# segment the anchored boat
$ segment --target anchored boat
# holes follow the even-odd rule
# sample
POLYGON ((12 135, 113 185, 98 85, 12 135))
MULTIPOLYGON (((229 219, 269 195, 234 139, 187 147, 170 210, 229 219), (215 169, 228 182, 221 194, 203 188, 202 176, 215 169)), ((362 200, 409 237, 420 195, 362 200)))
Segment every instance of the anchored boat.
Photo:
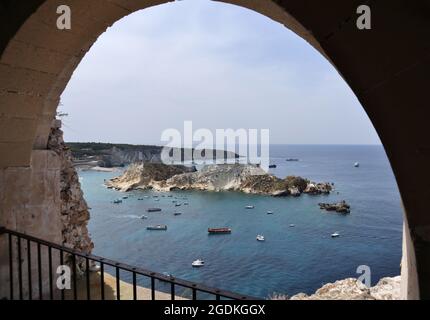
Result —
POLYGON ((147 229, 148 230, 165 231, 167 230, 167 225, 158 225, 154 226, 148 226, 147 229))
POLYGON ((205 263, 203 260, 199 259, 195 260, 193 263, 192 261, 192 266, 195 267, 203 267, 205 263))
POLYGON ((147 212, 160 212, 163 210, 160 208, 149 208, 148 207, 147 212))
POLYGON ((231 228, 224 227, 226 228, 208 228, 208 233, 211 234, 229 234, 233 231, 232 230, 231 228))
POLYGON ((265 237, 262 235, 257 235, 256 239, 258 239, 256 240, 262 242, 265 241, 265 237))

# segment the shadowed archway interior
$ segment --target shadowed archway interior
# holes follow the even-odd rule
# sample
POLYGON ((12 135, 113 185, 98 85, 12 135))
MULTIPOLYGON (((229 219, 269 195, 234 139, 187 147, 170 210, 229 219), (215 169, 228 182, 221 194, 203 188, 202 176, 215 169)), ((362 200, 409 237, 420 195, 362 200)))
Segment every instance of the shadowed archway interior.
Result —
MULTIPOLYGON (((372 30, 359 30, 356 26, 356 9, 363 1, 347 0, 330 0, 324 3, 310 0, 231 0, 226 2, 254 10, 284 25, 306 40, 332 63, 355 93, 376 129, 386 150, 398 183, 405 209, 404 256, 402 267, 403 296, 409 298, 430 298, 430 216, 427 212, 427 200, 430 190, 426 182, 430 180, 429 160, 430 147, 425 130, 430 114, 427 104, 428 76, 430 69, 430 21, 427 14, 430 10, 430 1, 365 1, 372 7, 372 30)), ((48 136, 60 97, 78 64, 100 35, 115 22, 133 12, 167 2, 146 0, 39 0, 17 1, 7 0, 0 4, 1 29, 0 52, 0 169, 29 167, 34 151, 46 149, 48 136), (56 7, 69 4, 73 13, 73 26, 71 30, 59 30, 55 27, 57 18, 56 7)), ((0 179, 0 194, 2 198, 1 224, 11 224, 14 218, 4 218, 9 214, 20 215, 7 209, 12 207, 17 200, 1 192, 6 182, 0 179)))

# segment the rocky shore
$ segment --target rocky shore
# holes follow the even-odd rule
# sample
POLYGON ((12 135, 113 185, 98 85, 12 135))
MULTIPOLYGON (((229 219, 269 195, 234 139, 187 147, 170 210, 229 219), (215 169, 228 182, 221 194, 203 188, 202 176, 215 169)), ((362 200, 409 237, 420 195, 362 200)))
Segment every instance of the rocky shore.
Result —
MULTIPOLYGON (((91 253, 94 246, 87 227, 90 217, 89 209, 84 197, 79 180, 78 174, 73 165, 72 155, 70 150, 63 141, 63 134, 58 121, 58 125, 51 129, 48 144, 48 148, 57 153, 61 162, 61 213, 63 245, 70 248, 77 250, 83 253, 91 253)), ((85 264, 83 259, 78 259, 77 264, 78 271, 83 272, 85 269, 85 264)))
MULTIPOLYGON (((324 286, 311 295, 307 295, 302 293, 292 296, 290 300, 400 300, 400 276, 392 278, 383 278, 373 287, 367 288, 362 282, 352 278, 345 279, 324 285, 324 286)), ((288 299, 288 297, 281 295, 274 295, 271 299, 284 300, 288 299)))
POLYGON ((122 176, 112 179, 106 183, 107 187, 126 192, 135 189, 154 189, 160 191, 183 190, 220 191, 237 191, 252 194, 260 194, 274 196, 299 196, 303 193, 314 195, 317 194, 328 194, 332 191, 333 185, 329 183, 315 183, 301 177, 290 176, 283 179, 279 178, 267 173, 258 166, 238 164, 206 165, 199 172, 193 167, 148 163, 131 165, 122 176))

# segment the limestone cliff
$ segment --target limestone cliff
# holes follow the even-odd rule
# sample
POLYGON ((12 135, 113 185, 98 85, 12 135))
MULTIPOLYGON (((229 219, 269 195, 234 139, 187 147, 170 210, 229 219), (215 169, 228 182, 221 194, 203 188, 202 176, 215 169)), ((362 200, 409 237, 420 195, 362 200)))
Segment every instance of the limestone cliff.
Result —
MULTIPOLYGON (((290 300, 396 300, 400 299, 400 276, 392 278, 382 278, 374 287, 368 288, 360 281, 354 278, 350 278, 330 283, 325 285, 310 296, 302 293, 292 296, 290 300)), ((270 299, 279 300, 285 300, 289 298, 284 295, 273 295, 270 299)))
POLYGON ((181 166, 173 166, 162 164, 146 164, 135 164, 129 167, 123 175, 111 180, 106 183, 108 187, 123 191, 128 191, 134 189, 155 189, 161 191, 168 191, 177 189, 182 190, 225 191, 238 191, 253 194, 261 194, 275 196, 284 196, 289 195, 298 196, 302 193, 319 194, 324 193, 328 193, 333 189, 329 183, 317 184, 309 181, 300 177, 289 177, 281 179, 267 173, 258 166, 238 164, 206 165, 199 172, 194 169, 181 166))
MULTIPOLYGON (((63 138, 63 134, 58 121, 57 125, 52 128, 49 138, 48 145, 48 149, 53 150, 59 157, 61 164, 61 176, 60 180, 61 194, 61 211, 62 229, 63 245, 67 247, 72 248, 85 253, 91 253, 94 246, 87 228, 87 225, 90 218, 89 209, 82 192, 77 172, 73 166, 71 153, 69 149, 65 144, 63 138)), ((78 262, 78 267, 83 268, 82 264, 78 262)))

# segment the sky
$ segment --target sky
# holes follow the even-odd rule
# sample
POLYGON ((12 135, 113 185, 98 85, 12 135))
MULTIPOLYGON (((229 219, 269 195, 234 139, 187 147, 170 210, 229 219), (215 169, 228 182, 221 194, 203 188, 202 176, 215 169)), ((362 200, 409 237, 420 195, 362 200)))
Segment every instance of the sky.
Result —
POLYGON ((270 144, 381 144, 369 119, 352 91, 331 64, 309 44, 279 23, 246 8, 203 0, 186 0, 166 4, 139 11, 118 21, 100 37, 78 66, 62 96, 60 110, 69 114, 62 119, 66 141, 144 144, 163 144, 160 140, 163 130, 172 129, 183 131, 184 121, 191 121, 195 130, 205 128, 213 132, 217 129, 270 129, 270 144))

